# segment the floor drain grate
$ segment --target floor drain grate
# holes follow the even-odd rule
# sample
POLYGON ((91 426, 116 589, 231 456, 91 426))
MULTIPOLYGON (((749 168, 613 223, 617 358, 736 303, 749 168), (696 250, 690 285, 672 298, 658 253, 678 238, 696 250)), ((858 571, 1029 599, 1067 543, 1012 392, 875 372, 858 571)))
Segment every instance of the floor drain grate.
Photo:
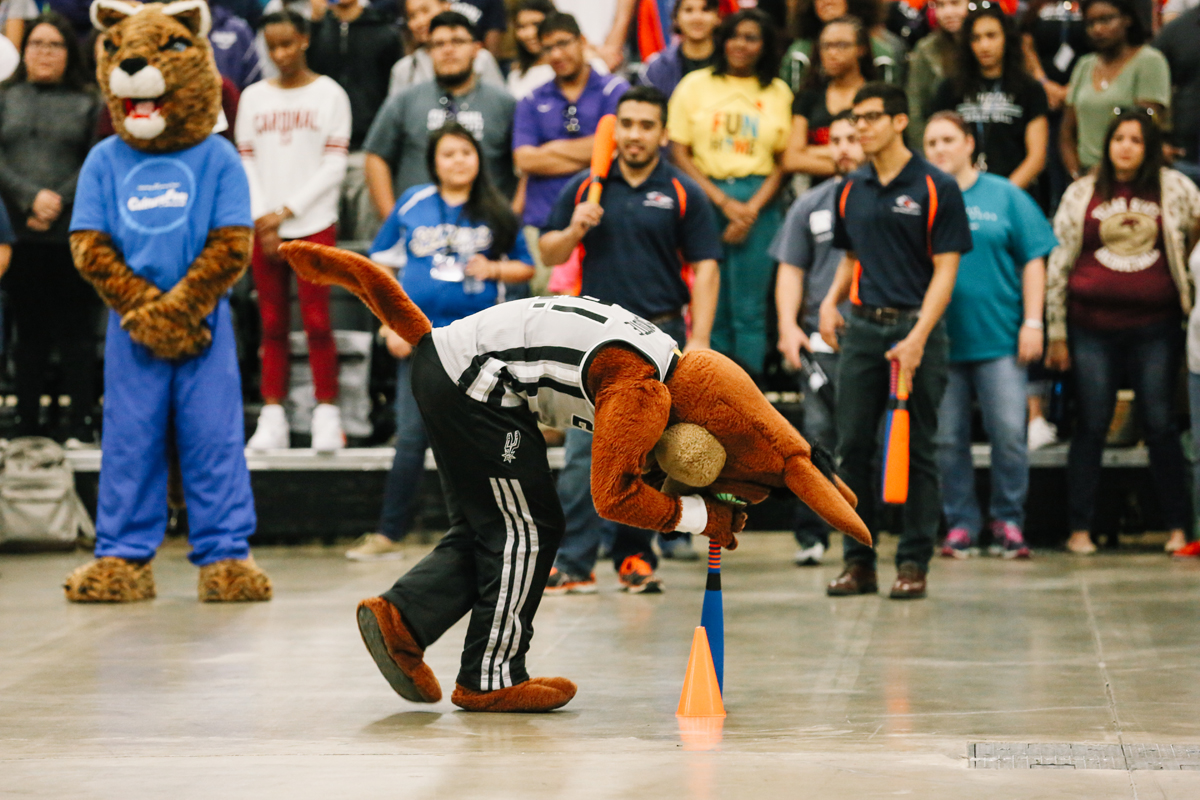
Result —
POLYGON ((968 755, 971 769, 1086 769, 1147 770, 1200 770, 1200 745, 1111 744, 978 742, 969 744, 968 755))

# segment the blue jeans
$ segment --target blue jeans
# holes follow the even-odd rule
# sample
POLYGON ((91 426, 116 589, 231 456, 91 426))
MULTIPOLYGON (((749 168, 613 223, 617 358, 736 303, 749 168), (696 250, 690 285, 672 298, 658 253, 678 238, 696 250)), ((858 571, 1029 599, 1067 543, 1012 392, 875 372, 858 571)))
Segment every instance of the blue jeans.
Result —
MULTIPOLYGON (((803 409, 803 434, 810 443, 819 444, 831 453, 835 453, 837 448, 837 433, 834 413, 816 393, 805 386, 804 390, 803 409)), ((806 548, 818 543, 828 548, 830 526, 804 502, 798 500, 794 522, 794 535, 799 547, 806 548)), ((838 355, 830 353, 812 353, 812 358, 822 369, 831 381, 836 395, 838 355)))
POLYGON ((411 379, 411 359, 400 359, 397 366, 395 409, 397 432, 394 460, 386 480, 380 522, 380 531, 394 542, 402 539, 409 530, 417 509, 428 439, 412 390, 411 379))
POLYGON ((995 360, 951 363, 948 369, 948 383, 940 406, 937 442, 942 484, 943 511, 950 528, 966 528, 976 542, 983 521, 975 491, 975 477, 971 454, 972 397, 978 398, 985 431, 991 444, 991 490, 990 515, 992 519, 1022 526, 1029 479, 1026 427, 1026 368, 1018 364, 1015 356, 1007 356, 995 360))
POLYGON ((1172 320, 1123 331, 1093 331, 1072 325, 1069 330, 1071 355, 1077 389, 1078 419, 1069 454, 1068 467, 1069 518, 1071 531, 1091 530, 1106 438, 1123 374, 1129 377, 1136 395, 1135 406, 1149 452, 1151 472, 1167 529, 1187 529, 1189 513, 1185 473, 1186 467, 1178 432, 1171 411, 1175 375, 1183 337, 1178 321, 1172 320))

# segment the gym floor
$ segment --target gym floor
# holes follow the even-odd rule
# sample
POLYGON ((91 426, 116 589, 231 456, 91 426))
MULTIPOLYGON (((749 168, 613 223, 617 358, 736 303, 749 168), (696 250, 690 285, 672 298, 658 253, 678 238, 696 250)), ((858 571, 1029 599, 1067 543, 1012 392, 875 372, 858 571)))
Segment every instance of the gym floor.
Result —
MULTIPOLYGON (((363 648, 354 623, 355 601, 381 592, 429 548, 413 544, 403 562, 351 564, 337 547, 259 547, 255 556, 274 578, 277 599, 262 605, 201 606, 195 599, 196 570, 185 561, 185 544, 169 542, 155 562, 159 598, 130 606, 77 606, 64 602, 60 580, 85 554, 0 556, 0 797, 193 798, 576 798, 1012 798, 1200 798, 1200 752, 1179 745, 1200 745, 1200 560, 1174 562, 1148 548, 1086 558, 1043 552, 1026 564, 984 559, 933 564, 928 600, 900 602, 882 596, 829 599, 822 587, 841 567, 837 556, 818 568, 799 569, 789 562, 794 543, 787 534, 756 533, 724 558, 727 717, 721 731, 681 731, 675 712, 704 586, 704 563, 664 563, 665 595, 625 596, 603 566, 599 595, 545 598, 528 662, 534 675, 564 675, 579 683, 579 695, 560 712, 538 716, 467 714, 448 702, 419 707, 394 695, 363 648), (974 768, 970 745, 1079 744, 1173 746, 1193 760, 1152 770, 1130 758, 1108 769, 1071 768, 974 768)), ((460 624, 426 654, 449 697, 465 625, 460 624)), ((885 558, 879 577, 886 590, 895 572, 885 558)))

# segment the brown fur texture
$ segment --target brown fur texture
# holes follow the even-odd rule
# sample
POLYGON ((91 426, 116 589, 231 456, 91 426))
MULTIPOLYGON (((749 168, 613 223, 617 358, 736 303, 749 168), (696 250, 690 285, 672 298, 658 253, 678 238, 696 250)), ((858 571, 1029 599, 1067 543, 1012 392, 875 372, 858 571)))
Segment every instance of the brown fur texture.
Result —
POLYGON ((227 559, 200 567, 198 585, 198 595, 201 602, 236 602, 267 601, 272 598, 273 590, 271 581, 265 572, 257 566, 252 556, 244 560, 227 559))
POLYGON ((565 678, 556 677, 552 678, 534 678, 513 686, 488 692, 478 692, 457 684, 451 698, 453 704, 467 711, 502 713, 544 713, 562 707, 574 697, 577 691, 577 685, 565 678))
POLYGON ((66 599, 72 602, 86 603, 105 602, 109 603, 130 602, 155 598, 156 590, 152 568, 149 562, 140 565, 118 557, 101 557, 93 560, 73 570, 67 577, 64 584, 66 599))
POLYGON ((178 283, 158 298, 123 315, 121 325, 133 340, 148 347, 160 358, 171 360, 188 358, 199 354, 211 344, 211 333, 205 321, 223 294, 242 276, 249 264, 253 233, 249 227, 231 226, 210 231, 204 248, 178 283))
POLYGON ((134 273, 124 261, 122 254, 116 248, 110 235, 97 231, 83 230, 70 233, 70 242, 74 263, 84 279, 91 283, 107 306, 123 316, 162 296, 162 292, 150 282, 134 273))
POLYGON ((433 329, 429 320, 403 290, 391 272, 359 254, 333 247, 297 240, 283 243, 279 249, 280 256, 286 258, 299 278, 320 285, 338 285, 351 291, 363 301, 381 321, 413 347, 433 329))
POLYGON ((424 651, 411 635, 399 610, 391 603, 380 596, 360 601, 357 612, 359 627, 364 643, 387 680, 402 697, 413 702, 434 703, 442 699, 442 691, 436 676, 423 660, 424 651))
POLYGON ((177 151, 194 146, 211 134, 218 120, 221 107, 221 80, 206 36, 200 33, 200 14, 193 12, 171 16, 161 13, 162 4, 155 3, 132 15, 101 7, 97 8, 97 17, 103 31, 97 66, 97 80, 108 105, 115 131, 129 145, 144 152, 157 153, 177 151), (153 139, 139 139, 125 130, 126 110, 125 98, 114 97, 110 90, 110 75, 124 60, 142 58, 162 72, 167 92, 158 99, 160 111, 167 123, 164 132, 153 139), (171 46, 177 42, 187 42, 186 48, 178 51, 171 46))
MULTIPOLYGON (((726 460, 717 478, 704 493, 709 522, 703 534, 732 549, 746 517, 712 495, 726 492, 753 504, 764 500, 772 488, 787 487, 834 527, 869 545, 872 536, 854 509, 856 498, 839 478, 828 479, 812 462, 812 450, 806 440, 771 406, 747 374, 731 360, 712 351, 696 351, 683 356, 666 384, 657 379, 655 369, 645 358, 619 345, 602 348, 589 365, 586 381, 596 408, 593 437, 592 494, 598 513, 605 518, 644 529, 672 532, 681 521, 682 501, 653 487, 644 479, 648 458, 670 424, 693 423, 710 432, 725 449, 726 460)), ((384 323, 414 346, 430 328, 429 322, 390 274, 366 258, 334 248, 293 241, 280 249, 300 277, 314 282, 340 285, 360 296, 384 323)))

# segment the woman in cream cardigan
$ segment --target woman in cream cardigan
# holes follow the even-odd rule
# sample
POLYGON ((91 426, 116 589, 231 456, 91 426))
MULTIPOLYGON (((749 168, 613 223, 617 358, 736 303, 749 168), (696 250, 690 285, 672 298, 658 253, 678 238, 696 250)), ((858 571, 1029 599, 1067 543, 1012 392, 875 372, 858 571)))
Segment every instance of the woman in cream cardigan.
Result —
POLYGON ((1059 244, 1050 255, 1047 286, 1048 366, 1062 371, 1074 364, 1079 413, 1068 462, 1070 551, 1084 555, 1096 551, 1090 537, 1104 445, 1121 379, 1127 375, 1136 391, 1136 406, 1150 456, 1151 469, 1170 538, 1166 548, 1171 553, 1186 545, 1185 529, 1190 526, 1185 461, 1171 410, 1174 380, 1182 351, 1182 321, 1192 308, 1193 297, 1187 261, 1200 217, 1200 189, 1183 175, 1162 165, 1162 135, 1151 112, 1143 108, 1120 109, 1106 130, 1101 161, 1093 173, 1074 182, 1066 192, 1053 221, 1059 244))

